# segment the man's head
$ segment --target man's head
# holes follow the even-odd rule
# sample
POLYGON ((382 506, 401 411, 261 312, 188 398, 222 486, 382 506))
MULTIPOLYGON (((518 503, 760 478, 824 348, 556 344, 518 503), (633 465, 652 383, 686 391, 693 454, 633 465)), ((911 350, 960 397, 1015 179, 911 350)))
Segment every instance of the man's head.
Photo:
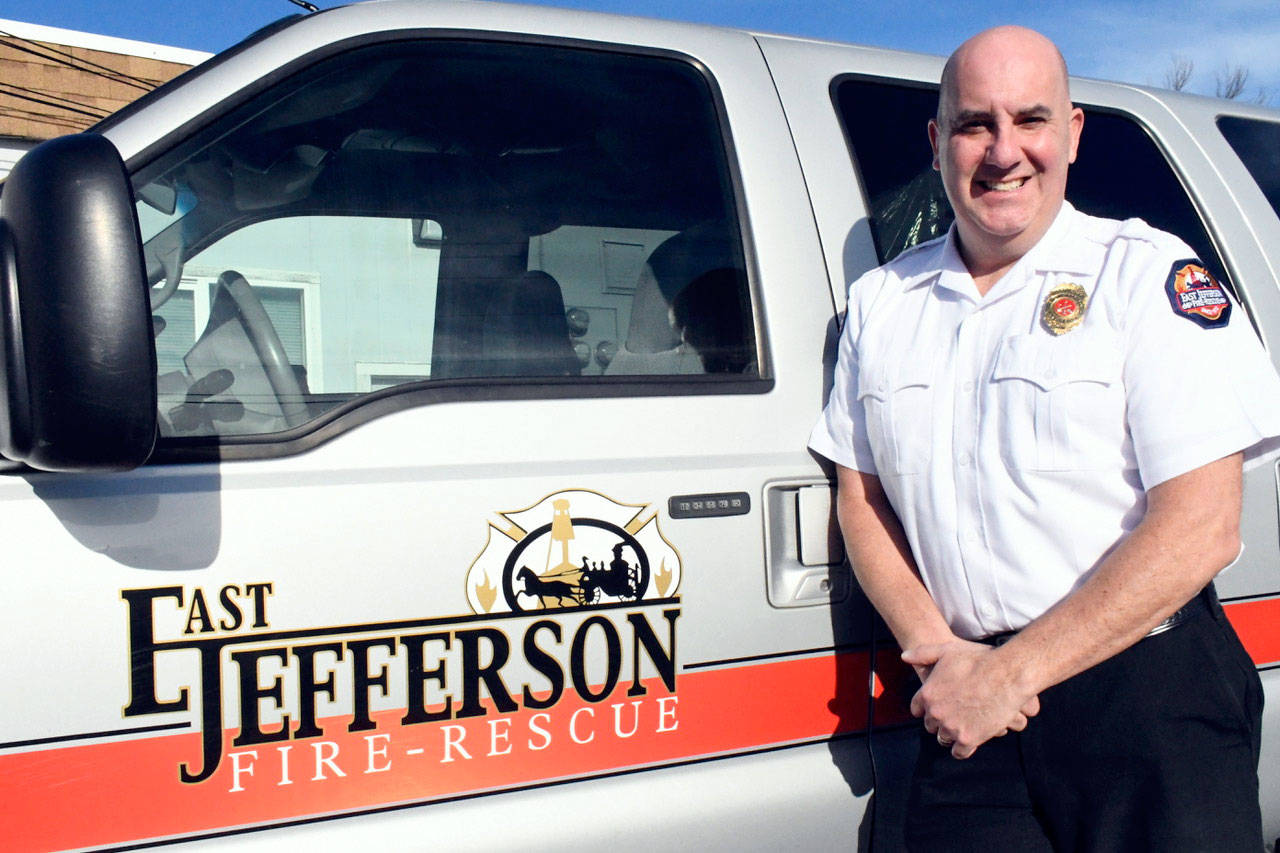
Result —
POLYGON ((956 217, 962 253, 973 274, 981 275, 1006 267, 1027 252, 1048 230, 1064 199, 1068 164, 1074 162, 1084 114, 1070 103, 1065 62, 1054 44, 1038 33, 1021 27, 1005 26, 984 31, 965 42, 951 55, 943 72, 937 116, 928 126, 934 153, 934 167, 939 169, 956 217))

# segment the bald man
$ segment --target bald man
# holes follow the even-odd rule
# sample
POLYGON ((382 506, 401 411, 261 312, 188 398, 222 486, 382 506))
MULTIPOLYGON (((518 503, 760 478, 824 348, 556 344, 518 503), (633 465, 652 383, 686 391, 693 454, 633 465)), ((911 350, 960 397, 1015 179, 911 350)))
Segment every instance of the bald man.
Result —
POLYGON ((910 706, 924 726, 908 811, 907 840, 919 850, 1260 850, 1262 843, 1256 774, 1262 694, 1260 679, 1218 605, 1211 579, 1239 555, 1242 461, 1272 450, 1280 433, 1280 383, 1244 316, 1184 243, 1141 222, 1091 218, 1064 201, 1068 167, 1076 158, 1085 116, 1070 101, 1065 63, 1053 43, 1031 30, 1002 26, 965 41, 944 66, 937 114, 927 131, 956 221, 948 235, 904 254, 852 284, 832 394, 809 446, 837 463, 839 517, 852 567, 923 683, 910 706))

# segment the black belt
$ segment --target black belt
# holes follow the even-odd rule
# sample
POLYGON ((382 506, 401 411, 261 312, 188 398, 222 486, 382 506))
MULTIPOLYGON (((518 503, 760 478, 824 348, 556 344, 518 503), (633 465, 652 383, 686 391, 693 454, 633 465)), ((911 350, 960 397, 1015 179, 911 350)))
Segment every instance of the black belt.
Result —
MULTIPOLYGON (((1150 630, 1142 639, 1146 639, 1173 629, 1182 624, 1199 611, 1211 611, 1213 605, 1217 600, 1216 590, 1211 583, 1182 607, 1150 630)), ((1007 631, 976 640, 982 643, 994 646, 1001 646, 1017 635, 1018 631, 1007 631)))

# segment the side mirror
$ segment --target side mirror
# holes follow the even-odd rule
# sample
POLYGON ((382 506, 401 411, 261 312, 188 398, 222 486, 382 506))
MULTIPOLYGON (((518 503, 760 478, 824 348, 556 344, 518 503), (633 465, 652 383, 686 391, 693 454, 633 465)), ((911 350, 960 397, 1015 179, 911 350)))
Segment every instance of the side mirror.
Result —
POLYGON ((129 179, 120 155, 107 139, 91 133, 51 139, 30 151, 16 165, 4 183, 0 211, 0 455, 45 471, 125 471, 144 463, 154 447, 157 425, 156 359, 139 229, 129 179))

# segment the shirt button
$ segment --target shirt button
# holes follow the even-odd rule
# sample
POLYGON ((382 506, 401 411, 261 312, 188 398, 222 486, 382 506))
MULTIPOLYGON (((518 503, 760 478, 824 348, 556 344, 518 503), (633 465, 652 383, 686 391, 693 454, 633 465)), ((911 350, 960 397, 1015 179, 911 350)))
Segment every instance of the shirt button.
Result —
POLYGON ((964 392, 968 393, 974 391, 975 383, 972 381, 965 381, 962 387, 964 392))
POLYGON ((961 467, 966 467, 972 462, 972 456, 966 452, 962 452, 958 457, 958 462, 961 467))

